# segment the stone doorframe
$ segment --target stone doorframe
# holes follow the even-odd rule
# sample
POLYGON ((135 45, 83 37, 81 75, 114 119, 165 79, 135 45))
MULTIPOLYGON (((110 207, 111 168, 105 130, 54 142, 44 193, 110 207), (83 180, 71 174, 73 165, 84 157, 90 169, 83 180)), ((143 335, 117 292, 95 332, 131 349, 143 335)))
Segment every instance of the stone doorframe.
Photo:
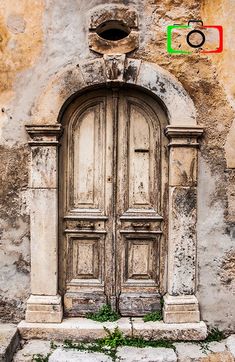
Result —
POLYGON ((99 86, 121 84, 126 84, 138 86, 158 97, 166 112, 169 124, 164 132, 169 139, 169 213, 167 293, 164 297, 164 323, 176 323, 199 322, 200 318, 198 301, 195 295, 196 289, 196 252, 197 188, 197 166, 198 138, 203 134, 203 129, 197 126, 195 109, 191 99, 182 86, 173 76, 159 66, 141 60, 128 58, 124 55, 104 55, 104 57, 82 63, 78 65, 70 65, 59 72, 49 81, 33 111, 33 123, 25 127, 31 139, 29 143, 31 150, 30 183, 31 199, 30 213, 31 221, 30 225, 31 233, 31 295, 27 301, 26 322, 61 322, 63 315, 62 301, 58 291, 58 148, 61 131, 60 116, 71 97, 91 86, 99 86))

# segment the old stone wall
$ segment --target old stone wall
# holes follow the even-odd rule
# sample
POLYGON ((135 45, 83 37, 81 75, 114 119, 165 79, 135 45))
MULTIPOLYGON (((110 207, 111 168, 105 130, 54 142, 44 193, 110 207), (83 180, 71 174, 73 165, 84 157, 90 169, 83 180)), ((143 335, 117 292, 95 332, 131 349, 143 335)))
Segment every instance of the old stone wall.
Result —
MULTIPOLYGON (((233 40, 235 35, 234 4, 231 0, 144 0, 125 0, 112 2, 133 7, 139 14, 140 47, 131 53, 131 57, 155 63, 172 73, 182 84, 193 100, 197 110, 198 124, 204 127, 205 132, 201 142, 201 150, 199 162, 198 226, 198 281, 197 296, 201 305, 202 319, 211 325, 216 325, 224 329, 235 330, 235 157, 235 99, 234 62, 235 48, 233 40), (191 55, 171 55, 166 52, 166 25, 183 23, 196 18, 202 18, 205 24, 218 24, 224 26, 224 53, 210 55, 195 53, 191 55)), ((35 106, 50 78, 69 64, 74 64, 87 59, 95 59, 98 55, 88 49, 88 30, 89 10, 95 6, 108 3, 102 0, 56 0, 3 0, 0 5, 0 152, 1 156, 0 173, 0 314, 2 320, 18 321, 24 317, 25 303, 29 294, 30 282, 30 248, 28 196, 27 188, 28 178, 29 152, 25 125, 32 123, 35 106)))

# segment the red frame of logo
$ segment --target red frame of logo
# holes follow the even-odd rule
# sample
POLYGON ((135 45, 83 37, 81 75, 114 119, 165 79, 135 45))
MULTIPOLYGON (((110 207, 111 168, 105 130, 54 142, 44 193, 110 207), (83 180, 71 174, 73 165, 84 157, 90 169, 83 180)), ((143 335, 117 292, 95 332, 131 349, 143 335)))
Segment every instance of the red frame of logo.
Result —
POLYGON ((219 32, 219 46, 216 50, 206 51, 200 51, 200 53, 219 53, 223 51, 223 27, 219 25, 215 26, 217 25, 210 26, 204 25, 199 28, 205 28, 203 29, 209 28, 213 28, 218 30, 219 32))

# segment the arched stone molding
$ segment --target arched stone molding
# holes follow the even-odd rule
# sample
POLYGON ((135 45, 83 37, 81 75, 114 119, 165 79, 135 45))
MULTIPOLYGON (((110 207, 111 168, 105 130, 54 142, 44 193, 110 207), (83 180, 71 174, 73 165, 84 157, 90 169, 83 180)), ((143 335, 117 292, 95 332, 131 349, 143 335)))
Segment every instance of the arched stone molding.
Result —
POLYGON ((39 100, 33 110, 33 118, 37 124, 57 124, 58 116, 63 106, 69 98, 78 92, 83 90, 87 87, 100 85, 112 82, 116 82, 139 86, 153 93, 162 103, 168 115, 169 124, 175 126, 196 126, 196 111, 192 100, 177 79, 167 71, 157 65, 136 59, 126 58, 125 55, 106 55, 102 58, 98 58, 90 61, 82 62, 76 65, 69 65, 61 70, 51 79, 43 90, 39 100))
POLYGON ((60 116, 71 98, 91 87, 98 86, 121 84, 134 85, 140 87, 156 96, 161 103, 167 115, 169 125, 165 131, 170 141, 169 146, 169 217, 167 294, 164 299, 164 322, 171 323, 199 322, 200 318, 198 301, 195 296, 196 288, 196 242, 197 188, 197 157, 198 139, 204 130, 196 125, 196 112, 192 101, 180 83, 170 74, 159 66, 136 59, 130 59, 123 55, 105 55, 104 57, 74 65, 69 65, 54 76, 43 91, 33 111, 33 123, 25 127, 31 138, 31 178, 30 185, 32 198, 31 215, 31 262, 32 266, 31 285, 31 295, 27 304, 26 320, 30 322, 61 322, 63 314, 62 309, 61 297, 58 293, 58 164, 58 139, 61 133, 60 116))

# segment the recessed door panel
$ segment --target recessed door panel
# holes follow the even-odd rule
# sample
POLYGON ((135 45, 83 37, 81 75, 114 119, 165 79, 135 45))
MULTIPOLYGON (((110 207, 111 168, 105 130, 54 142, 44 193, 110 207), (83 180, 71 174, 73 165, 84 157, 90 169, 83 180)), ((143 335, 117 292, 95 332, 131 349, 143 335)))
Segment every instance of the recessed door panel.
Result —
POLYGON ((161 272, 164 261, 163 250, 165 233, 163 211, 164 175, 167 171, 162 158, 164 139, 162 128, 165 121, 163 113, 158 105, 151 98, 134 91, 116 89, 95 91, 81 97, 72 103, 64 115, 64 130, 60 161, 62 171, 61 192, 61 230, 62 250, 59 257, 64 269, 61 278, 61 289, 64 295, 65 314, 69 316, 82 316, 88 312, 98 310, 104 303, 109 303, 123 315, 143 315, 150 311, 160 309, 161 272))
POLYGON ((150 205, 150 184, 151 180, 150 169, 150 128, 145 116, 144 118, 137 106, 132 105, 130 108, 130 119, 129 156, 129 188, 130 186, 129 195, 129 207, 134 208, 142 207, 150 205))
POLYGON ((74 188, 74 193, 73 198, 75 207, 84 206, 95 205, 95 185, 97 181, 95 178, 96 165, 97 161, 96 157, 97 145, 97 134, 95 138, 95 134, 95 114, 94 110, 91 110, 84 115, 78 124, 74 131, 74 147, 73 151, 74 155, 74 178, 73 182, 74 188))
POLYGON ((93 103, 84 110, 74 115, 68 136, 70 156, 68 160, 69 163, 68 178, 69 185, 68 196, 70 200, 69 208, 72 210, 84 210, 102 211, 104 206, 104 182, 103 175, 104 169, 105 139, 105 109, 104 104, 105 100, 97 100, 94 106, 93 103))
POLYGON ((70 237, 68 241, 69 250, 68 251, 68 283, 71 283, 77 279, 91 279, 101 281, 102 277, 100 272, 101 270, 99 262, 102 257, 101 244, 101 240, 98 238, 70 237))

